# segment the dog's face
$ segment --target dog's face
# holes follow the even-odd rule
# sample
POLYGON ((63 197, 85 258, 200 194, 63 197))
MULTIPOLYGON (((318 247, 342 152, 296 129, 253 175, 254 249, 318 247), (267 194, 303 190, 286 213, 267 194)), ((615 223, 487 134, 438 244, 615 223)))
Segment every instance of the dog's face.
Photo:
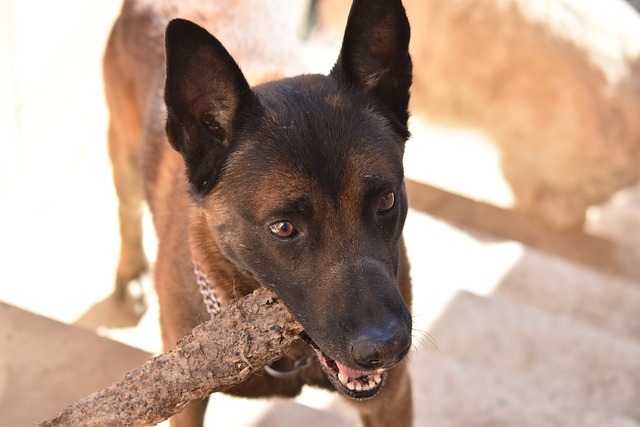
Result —
POLYGON ((402 162, 407 133, 407 106, 412 67, 408 53, 409 28, 401 1, 384 0, 354 1, 340 57, 330 76, 308 75, 272 82, 250 89, 238 67, 218 41, 201 28, 186 21, 172 21, 167 31, 167 80, 165 96, 168 109, 167 130, 171 144, 183 155, 194 201, 207 218, 208 229, 219 250, 241 273, 274 290, 302 323, 328 375, 339 390, 354 398, 368 398, 380 391, 386 371, 405 356, 411 344, 411 317, 396 282, 399 264, 399 241, 407 211, 402 162))

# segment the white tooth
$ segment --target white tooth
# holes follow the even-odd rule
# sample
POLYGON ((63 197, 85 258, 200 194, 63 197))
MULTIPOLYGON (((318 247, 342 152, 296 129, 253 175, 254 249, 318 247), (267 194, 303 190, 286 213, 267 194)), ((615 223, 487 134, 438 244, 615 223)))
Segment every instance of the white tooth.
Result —
POLYGON ((355 388, 355 386, 353 382, 348 382, 350 383, 345 384, 348 389, 350 390, 354 390, 355 388))
POLYGON ((341 383, 345 385, 348 383, 349 379, 348 375, 345 373, 339 370, 338 377, 341 383))
POLYGON ((363 388, 362 384, 358 383, 357 383, 355 387, 356 391, 362 391, 363 389, 363 388))
POLYGON ((374 375, 373 377, 373 381, 374 381, 376 385, 381 382, 381 375, 374 375))
POLYGON ((369 389, 373 389, 377 384, 377 382, 375 382, 372 378, 368 383, 368 387, 369 389))

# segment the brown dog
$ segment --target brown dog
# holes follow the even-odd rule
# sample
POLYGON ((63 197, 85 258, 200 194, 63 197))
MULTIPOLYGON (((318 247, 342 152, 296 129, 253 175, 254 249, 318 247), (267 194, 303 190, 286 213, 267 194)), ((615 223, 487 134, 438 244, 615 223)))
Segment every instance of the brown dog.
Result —
MULTIPOLYGON (((302 75, 250 86, 246 77, 255 84, 299 69, 296 58, 272 0, 191 2, 127 0, 110 38, 105 57, 105 86, 111 115, 109 143, 120 207, 122 247, 116 286, 120 294, 147 269, 141 243, 140 206, 146 196, 152 212, 159 243, 155 274, 164 344, 167 351, 185 333, 208 317, 218 301, 223 307, 263 285, 274 290, 305 327, 304 339, 285 357, 227 392, 244 396, 296 396, 305 384, 335 389, 353 400, 366 426, 409 426, 412 421, 411 389, 405 359, 411 345, 411 296, 408 267, 401 236, 407 209, 402 162, 407 130, 411 62, 408 52, 409 28, 401 0, 354 0, 339 59, 329 75, 302 75), (222 44, 208 32, 215 33, 242 66, 243 72, 222 44), (197 284, 210 296, 205 304, 197 284), (162 46, 165 26, 166 66, 162 46)), ((193 402, 171 421, 176 425, 201 425, 206 402, 193 402)))

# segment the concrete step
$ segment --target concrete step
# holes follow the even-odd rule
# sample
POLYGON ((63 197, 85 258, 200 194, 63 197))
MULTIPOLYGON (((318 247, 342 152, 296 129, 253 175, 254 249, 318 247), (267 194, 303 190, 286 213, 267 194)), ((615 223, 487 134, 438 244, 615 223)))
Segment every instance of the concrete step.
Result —
POLYGON ((495 290, 494 295, 510 299, 517 302, 537 307, 562 316, 572 317, 588 323, 593 326, 605 329, 615 334, 634 339, 640 339, 640 283, 607 273, 536 250, 528 249, 523 254, 516 265, 511 268, 495 290))
MULTIPOLYGON (((466 400, 470 393, 476 395, 485 406, 486 424, 479 421, 477 411, 469 410, 470 425, 489 425, 500 422, 502 416, 508 425, 529 425, 529 420, 544 421, 544 425, 612 425, 640 420, 640 341, 615 335, 581 321, 564 316, 560 316, 498 297, 484 298, 462 291, 451 303, 429 331, 436 343, 441 356, 452 361, 441 374, 445 376, 440 382, 448 381, 462 388, 452 393, 433 396, 429 404, 434 407, 451 408, 451 399, 470 404, 476 400, 466 400)), ((422 381, 415 378, 419 388, 423 382, 429 383, 429 374, 433 361, 431 357, 418 363, 425 363, 422 381)))
MULTIPOLYGON (((566 403, 559 405, 564 396, 547 396, 547 401, 541 404, 536 402, 540 400, 541 389, 527 387, 530 378, 526 375, 491 372, 473 364, 464 363, 438 353, 431 353, 415 359, 413 370, 413 382, 414 394, 421 399, 416 406, 415 417, 415 426, 461 427, 492 426, 537 427, 541 426, 622 427, 640 427, 640 421, 622 413, 612 413, 606 408, 593 407, 583 408, 579 401, 570 407, 566 403)), ((544 389, 541 396, 545 396, 544 389)))
POLYGON ((0 302, 0 426, 28 426, 53 417, 66 406, 90 393, 108 386, 122 377, 124 373, 144 363, 151 354, 98 336, 85 330, 57 322, 0 302))

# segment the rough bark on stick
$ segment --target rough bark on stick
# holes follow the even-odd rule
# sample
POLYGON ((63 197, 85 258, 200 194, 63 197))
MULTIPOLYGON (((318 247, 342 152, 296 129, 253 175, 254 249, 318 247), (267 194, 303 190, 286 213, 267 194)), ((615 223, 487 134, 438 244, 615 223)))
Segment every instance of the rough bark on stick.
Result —
POLYGON ((270 290, 262 288, 225 310, 215 318, 200 325, 180 340, 172 351, 153 357, 142 366, 127 373, 121 380, 109 387, 89 395, 64 409, 56 418, 43 422, 39 426, 139 426, 154 425, 179 412, 190 400, 199 399, 243 381, 253 372, 281 357, 297 338, 302 328, 289 311, 270 290))

